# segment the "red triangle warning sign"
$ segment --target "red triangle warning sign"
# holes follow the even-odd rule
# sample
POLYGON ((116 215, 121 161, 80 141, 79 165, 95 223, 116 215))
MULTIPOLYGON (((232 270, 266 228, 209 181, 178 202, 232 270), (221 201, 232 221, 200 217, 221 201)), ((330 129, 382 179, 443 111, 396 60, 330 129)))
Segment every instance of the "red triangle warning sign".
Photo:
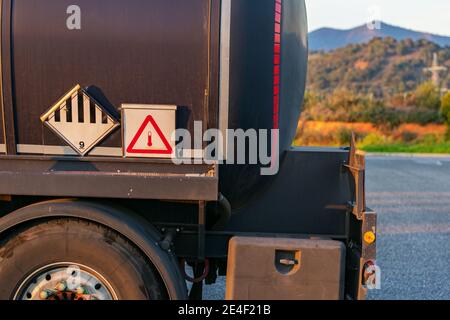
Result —
POLYGON ((150 114, 143 122, 138 131, 127 148, 127 153, 132 154, 142 154, 165 155, 170 155, 173 153, 173 149, 154 119, 150 114))

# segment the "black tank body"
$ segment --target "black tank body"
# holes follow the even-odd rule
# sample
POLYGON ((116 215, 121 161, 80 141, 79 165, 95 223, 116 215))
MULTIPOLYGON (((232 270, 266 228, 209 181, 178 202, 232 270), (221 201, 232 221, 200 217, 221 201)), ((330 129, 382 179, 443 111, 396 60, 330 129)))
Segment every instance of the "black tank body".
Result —
MULTIPOLYGON (((232 129, 280 129, 279 148, 281 155, 289 148, 294 138, 301 109, 305 87, 307 60, 307 29, 305 0, 77 0, 76 5, 80 8, 81 20, 80 29, 72 29, 67 26, 68 8, 74 4, 72 0, 2 0, 2 68, 3 108, 0 113, 13 112, 16 145, 65 145, 61 140, 41 123, 40 116, 66 92, 79 83, 83 87, 87 87, 99 102, 111 109, 118 111, 122 103, 167 104, 179 106, 178 125, 193 131, 195 121, 206 123, 205 128, 219 128, 221 110, 220 99, 223 94, 229 94, 228 127, 232 129), (224 19, 223 7, 231 4, 230 29, 229 93, 221 91, 222 58, 221 42, 224 19)), ((260 165, 223 165, 220 169, 220 190, 230 201, 235 208, 242 206, 270 184, 272 178, 260 176, 260 165)), ((105 139, 99 146, 121 148, 123 143, 119 129, 105 139)), ((0 131, 0 144, 4 143, 3 129, 0 131)))

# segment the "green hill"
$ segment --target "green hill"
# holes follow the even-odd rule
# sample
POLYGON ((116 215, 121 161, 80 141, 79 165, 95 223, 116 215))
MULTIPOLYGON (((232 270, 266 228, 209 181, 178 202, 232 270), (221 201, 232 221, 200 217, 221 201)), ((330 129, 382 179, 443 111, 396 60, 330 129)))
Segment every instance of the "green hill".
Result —
MULTIPOLYGON (((450 69, 450 47, 443 47, 426 40, 413 41, 409 39, 398 41, 392 38, 375 38, 368 43, 351 45, 328 52, 314 52, 310 54, 308 81, 308 90, 315 92, 332 92, 338 89, 345 89, 357 94, 372 94, 377 98, 385 98, 396 94, 414 91, 422 83, 430 79, 430 75, 425 73, 424 69, 432 64, 434 52, 438 54, 440 65, 445 65, 450 69)), ((450 87, 450 72, 442 75, 444 87, 450 87)))

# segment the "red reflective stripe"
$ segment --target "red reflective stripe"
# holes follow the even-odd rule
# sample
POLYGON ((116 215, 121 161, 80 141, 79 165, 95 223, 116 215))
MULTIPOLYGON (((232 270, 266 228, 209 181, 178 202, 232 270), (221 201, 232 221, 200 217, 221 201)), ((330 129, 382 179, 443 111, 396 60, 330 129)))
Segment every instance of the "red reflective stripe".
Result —
POLYGON ((274 128, 272 128, 276 130, 279 129, 279 114, 277 113, 278 114, 274 114, 274 128))
POLYGON ((273 82, 274 92, 273 115, 273 129, 279 129, 279 119, 280 97, 280 76, 281 54, 281 33, 282 11, 282 0, 275 0, 274 36, 274 78, 273 82))
POLYGON ((275 85, 274 88, 274 94, 275 96, 279 95, 280 87, 279 85, 275 85))
POLYGON ((280 67, 281 66, 277 65, 275 66, 274 67, 274 75, 279 75, 280 73, 280 67))
POLYGON ((274 97, 274 114, 278 114, 279 112, 279 97, 280 96, 276 95, 274 97))
POLYGON ((279 85, 280 83, 280 77, 278 76, 274 76, 274 85, 279 85))
POLYGON ((275 33, 281 33, 281 27, 280 23, 275 23, 275 33))
POLYGON ((281 45, 279 44, 275 44, 274 47, 275 54, 280 54, 281 52, 281 45))
POLYGON ((281 13, 281 3, 278 3, 277 1, 276 6, 276 13, 281 13))
POLYGON ((276 44, 280 44, 281 42, 281 35, 278 33, 276 33, 275 36, 275 42, 276 44))
POLYGON ((275 65, 279 65, 281 61, 281 58, 279 54, 275 54, 274 59, 274 63, 275 65))
POLYGON ((281 23, 281 14, 280 13, 276 13, 275 16, 275 22, 280 23, 281 23))

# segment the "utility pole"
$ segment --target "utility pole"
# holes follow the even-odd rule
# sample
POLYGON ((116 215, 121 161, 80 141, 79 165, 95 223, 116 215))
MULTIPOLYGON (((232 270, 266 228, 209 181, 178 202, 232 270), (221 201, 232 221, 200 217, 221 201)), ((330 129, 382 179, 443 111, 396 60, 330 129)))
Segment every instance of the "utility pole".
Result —
POLYGON ((447 67, 443 66, 440 66, 438 60, 438 54, 434 52, 433 59, 433 63, 431 67, 427 68, 424 69, 424 72, 429 73, 431 73, 432 78, 431 78, 434 85, 438 88, 441 93, 445 93, 447 90, 447 88, 442 88, 441 85, 441 73, 447 71, 447 67))

